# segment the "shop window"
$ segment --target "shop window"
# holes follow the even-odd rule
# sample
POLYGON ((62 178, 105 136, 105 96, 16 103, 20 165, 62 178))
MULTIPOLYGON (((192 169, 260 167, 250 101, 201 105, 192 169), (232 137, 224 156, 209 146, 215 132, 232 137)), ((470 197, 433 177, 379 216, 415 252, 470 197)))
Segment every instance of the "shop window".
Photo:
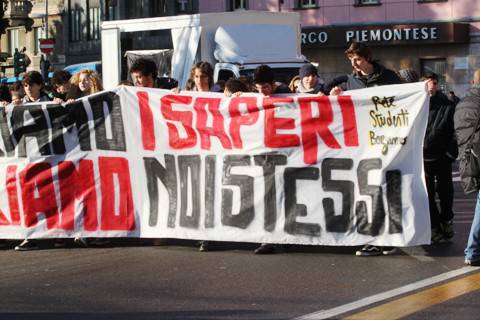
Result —
POLYGON ((41 39, 46 38, 45 35, 45 29, 42 27, 37 27, 33 29, 34 37, 34 55, 36 55, 40 54, 39 41, 41 39))
POLYGON ((436 59, 421 59, 421 70, 422 76, 431 73, 435 73, 438 77, 438 86, 441 91, 446 92, 446 70, 447 68, 446 59, 442 58, 436 59))
POLYGON ((227 3, 227 9, 230 11, 243 10, 247 10, 248 8, 248 0, 228 0, 227 3))
POLYGON ((298 0, 297 3, 297 8, 300 9, 304 9, 317 8, 318 6, 317 1, 315 0, 298 0))
POLYGON ((381 4, 380 0, 355 0, 355 6, 364 6, 375 5, 379 5, 381 4))

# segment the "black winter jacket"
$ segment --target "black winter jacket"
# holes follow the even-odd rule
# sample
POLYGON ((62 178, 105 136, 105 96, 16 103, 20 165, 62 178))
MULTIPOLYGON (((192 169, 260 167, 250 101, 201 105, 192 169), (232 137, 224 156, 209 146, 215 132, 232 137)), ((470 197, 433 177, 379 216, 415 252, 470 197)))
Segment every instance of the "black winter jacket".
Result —
POLYGON ((402 83, 402 82, 398 75, 394 71, 387 69, 383 66, 376 62, 372 62, 374 69, 374 73, 364 76, 359 73, 355 72, 349 75, 346 86, 346 90, 351 90, 377 86, 383 85, 398 84, 402 83))
POLYGON ((423 151, 425 160, 437 160, 445 158, 445 156, 449 157, 452 161, 458 156, 458 150, 455 138, 454 129, 454 121, 455 105, 441 92, 438 91, 434 96, 430 97, 430 102, 427 126, 424 141, 423 151))
POLYGON ((475 153, 480 152, 480 133, 479 126, 475 127, 480 117, 480 85, 473 85, 467 92, 464 98, 457 104, 454 117, 454 124, 459 151, 460 159, 463 155, 467 144, 470 137, 474 131, 476 132, 473 138, 472 143, 475 153))

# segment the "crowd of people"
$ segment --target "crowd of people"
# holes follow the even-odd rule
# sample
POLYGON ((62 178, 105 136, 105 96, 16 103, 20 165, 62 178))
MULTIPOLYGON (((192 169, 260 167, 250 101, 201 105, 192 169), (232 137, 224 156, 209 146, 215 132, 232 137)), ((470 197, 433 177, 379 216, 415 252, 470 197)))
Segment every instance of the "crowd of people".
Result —
MULTIPOLYGON (((251 79, 244 77, 214 83, 213 68, 209 62, 198 62, 192 67, 190 77, 185 88, 179 88, 177 80, 167 77, 158 77, 156 64, 150 59, 137 59, 129 69, 131 80, 121 81, 121 85, 168 89, 173 91, 222 92, 228 97, 248 92, 257 92, 265 96, 288 93, 296 93, 320 95, 339 95, 345 91, 383 85, 398 84, 410 82, 426 81, 430 102, 428 121, 424 142, 424 165, 432 231, 432 243, 441 243, 450 241, 454 237, 453 218, 453 195, 452 164, 458 156, 457 139, 455 133, 454 117, 456 110, 455 105, 459 104, 458 110, 475 110, 477 118, 456 116, 467 124, 460 127, 461 138, 459 142, 462 152, 466 139, 475 134, 479 141, 478 120, 480 116, 480 71, 475 74, 474 89, 467 94, 465 100, 460 100, 451 90, 447 96, 438 89, 438 76, 432 73, 425 74, 421 79, 413 69, 391 70, 374 60, 371 49, 366 44, 353 42, 345 52, 346 56, 352 67, 352 73, 339 76, 326 82, 319 77, 317 68, 313 64, 307 63, 300 68, 298 74, 287 84, 276 81, 274 70, 265 64, 256 68, 251 79), (437 206, 436 196, 437 194, 440 206, 437 206)), ((59 103, 69 103, 79 98, 101 91, 102 85, 99 75, 95 71, 84 69, 72 75, 63 70, 55 71, 47 86, 39 71, 28 71, 21 81, 9 86, 4 85, 0 87, 0 101, 2 105, 17 105, 35 102, 52 101, 59 103)), ((480 262, 480 195, 466 253, 466 263, 477 266, 480 262)), ((395 252, 397 248, 366 245, 355 253, 359 256, 369 256, 388 255, 395 252)), ((276 253, 282 249, 279 245, 263 243, 254 252, 258 254, 276 253)), ((20 251, 38 249, 36 241, 26 239, 14 249, 20 251)), ((200 241, 200 251, 208 251, 212 247, 208 241, 200 241)), ((76 238, 75 242, 83 246, 90 245, 86 239, 76 238)), ((61 246, 65 242, 60 240, 56 243, 61 246)))

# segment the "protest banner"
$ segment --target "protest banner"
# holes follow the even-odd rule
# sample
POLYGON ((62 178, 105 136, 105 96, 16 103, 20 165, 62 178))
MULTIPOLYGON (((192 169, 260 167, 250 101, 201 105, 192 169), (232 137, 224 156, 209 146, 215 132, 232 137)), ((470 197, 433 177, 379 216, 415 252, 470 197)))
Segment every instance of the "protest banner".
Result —
POLYGON ((229 99, 218 93, 184 92, 177 94, 162 90, 121 86, 62 106, 48 103, 0 107, 0 238, 105 237, 141 237, 332 245, 358 245, 369 243, 380 245, 409 246, 430 243, 430 226, 427 196, 423 178, 422 144, 428 113, 428 97, 423 82, 355 90, 336 97, 305 95, 284 95, 265 97, 250 92, 229 99))

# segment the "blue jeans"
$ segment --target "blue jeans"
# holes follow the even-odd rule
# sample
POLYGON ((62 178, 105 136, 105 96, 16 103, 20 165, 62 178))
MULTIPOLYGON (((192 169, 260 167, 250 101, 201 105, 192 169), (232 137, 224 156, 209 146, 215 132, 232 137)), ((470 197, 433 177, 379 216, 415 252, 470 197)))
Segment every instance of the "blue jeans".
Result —
POLYGON ((474 218, 472 223, 468 240, 467 246, 465 250, 465 259, 472 261, 480 261, 480 191, 477 196, 477 200, 475 210, 474 218))

